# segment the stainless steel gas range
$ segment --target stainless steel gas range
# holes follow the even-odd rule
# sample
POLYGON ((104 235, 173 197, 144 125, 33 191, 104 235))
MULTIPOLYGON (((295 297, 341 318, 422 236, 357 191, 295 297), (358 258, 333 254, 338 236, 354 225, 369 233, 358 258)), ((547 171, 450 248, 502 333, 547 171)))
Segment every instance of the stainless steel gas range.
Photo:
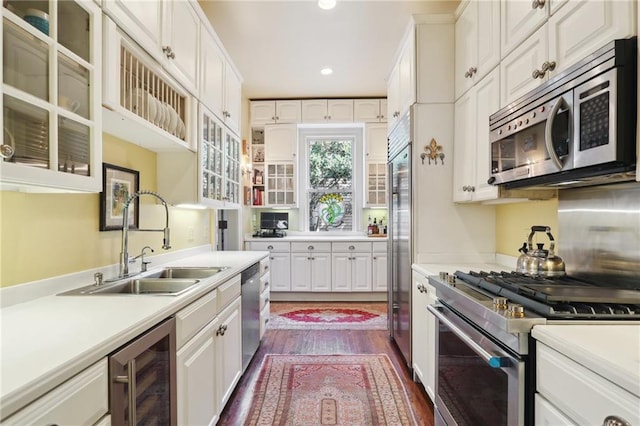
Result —
POLYGON ((435 288, 439 303, 428 308, 437 319, 436 353, 436 389, 435 393, 436 425, 533 425, 533 402, 535 383, 535 359, 531 331, 536 325, 565 322, 591 321, 599 323, 632 320, 640 320, 640 291, 634 289, 603 287, 591 282, 565 276, 552 278, 536 277, 510 272, 457 272, 451 275, 445 273, 428 278, 435 288))

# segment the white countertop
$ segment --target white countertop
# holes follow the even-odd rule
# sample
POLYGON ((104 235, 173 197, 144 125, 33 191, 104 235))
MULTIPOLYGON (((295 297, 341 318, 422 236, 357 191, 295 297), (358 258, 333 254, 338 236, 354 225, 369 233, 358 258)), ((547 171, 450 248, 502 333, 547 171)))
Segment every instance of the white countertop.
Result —
POLYGON ((412 269, 426 276, 433 275, 437 275, 441 272, 445 272, 452 274, 458 271, 468 272, 469 271, 500 271, 514 269, 507 266, 496 263, 444 263, 422 264, 417 263, 412 265, 412 269))
POLYGON ((280 241, 284 242, 299 241, 373 241, 372 242, 378 241, 387 242, 387 236, 381 237, 369 237, 366 235, 341 235, 329 234, 315 233, 313 234, 306 234, 288 235, 284 237, 274 238, 268 238, 248 236, 245 237, 245 241, 258 242, 262 241, 265 242, 276 242, 280 241))
POLYGON ((640 325, 616 323, 612 325, 586 324, 582 325, 570 324, 559 324, 536 326, 532 332, 532 336, 539 341, 554 349, 640 398, 640 325))
MULTIPOLYGON (((231 267, 197 284, 190 290, 180 296, 100 295, 59 296, 53 295, 39 298, 0 309, 0 415, 4 418, 104 357, 120 346, 194 301, 227 280, 266 256, 268 252, 237 251, 214 251, 171 262, 170 265, 207 267, 220 266, 231 267)), ((87 284, 79 283, 77 288, 87 284)))

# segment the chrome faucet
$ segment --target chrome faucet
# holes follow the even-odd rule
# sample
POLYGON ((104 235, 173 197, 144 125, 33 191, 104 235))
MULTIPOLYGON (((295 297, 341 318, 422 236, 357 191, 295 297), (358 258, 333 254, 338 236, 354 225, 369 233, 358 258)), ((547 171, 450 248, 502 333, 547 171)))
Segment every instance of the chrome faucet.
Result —
POLYGON ((152 262, 148 261, 145 261, 145 250, 149 249, 151 253, 154 253, 154 249, 149 246, 144 246, 141 251, 141 253, 136 256, 132 258, 132 262, 139 258, 141 259, 141 268, 140 272, 146 272, 147 270, 147 265, 152 262))
MULTIPOLYGON (((121 249, 119 267, 119 278, 127 277, 129 274, 128 263, 129 265, 128 245, 129 217, 128 212, 130 204, 137 198, 143 195, 152 195, 161 201, 165 208, 166 218, 166 224, 164 229, 136 229, 139 231, 164 232, 162 249, 167 250, 171 248, 170 243, 169 215, 167 202, 162 197, 153 191, 141 190, 131 195, 125 202, 123 206, 122 244, 121 249)), ((142 251, 140 256, 143 257, 145 247, 142 251)), ((142 267, 146 269, 146 264, 142 267)))

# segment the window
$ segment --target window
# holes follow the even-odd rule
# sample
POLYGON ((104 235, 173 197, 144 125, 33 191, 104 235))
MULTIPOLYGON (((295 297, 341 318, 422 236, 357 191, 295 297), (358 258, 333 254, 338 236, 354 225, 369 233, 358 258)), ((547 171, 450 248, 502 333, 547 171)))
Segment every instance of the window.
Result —
POLYGON ((299 137, 306 167, 301 168, 301 204, 304 210, 301 215, 302 224, 301 229, 308 231, 323 231, 352 232, 357 230, 361 197, 354 196, 361 192, 361 161, 356 160, 362 156, 362 128, 335 129, 303 128, 299 137))

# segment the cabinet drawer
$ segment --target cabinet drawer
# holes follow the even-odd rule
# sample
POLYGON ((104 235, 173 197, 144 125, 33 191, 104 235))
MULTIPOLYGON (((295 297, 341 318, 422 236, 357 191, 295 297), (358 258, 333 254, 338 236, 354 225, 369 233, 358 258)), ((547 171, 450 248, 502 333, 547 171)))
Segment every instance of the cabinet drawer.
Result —
POLYGON ((311 251, 316 252, 331 252, 331 242, 320 242, 315 241, 311 242, 297 242, 291 243, 291 252, 307 252, 311 251))
POLYGON ((372 248, 372 242, 332 242, 332 250, 335 252, 371 252, 372 248))
POLYGON ((92 425, 101 419, 108 411, 108 368, 107 359, 105 358, 44 395, 4 421, 2 425, 43 425, 47 424, 70 425, 92 425))
POLYGON ((602 424, 607 416, 614 415, 622 418, 632 425, 640 424, 639 398, 576 362, 543 344, 538 343, 537 348, 536 386, 539 393, 577 424, 585 424, 598 425, 602 424))
POLYGON ((260 262, 260 274, 263 275, 266 273, 268 273, 270 266, 270 261, 269 257, 264 257, 260 262))
POLYGON ((218 313, 229 304, 229 303, 241 295, 241 276, 237 275, 217 288, 218 302, 217 301, 218 313))
POLYGON ((260 337, 262 338, 267 328, 270 317, 270 305, 268 302, 262 309, 260 313, 260 337))
POLYGON ((282 252, 290 252, 290 243, 286 242, 250 242, 251 250, 259 251, 282 252))
POLYGON ((218 314, 217 295, 217 291, 212 291, 199 299, 180 311, 176 315, 176 344, 178 349, 192 337, 218 314))
POLYGON ((260 294, 260 310, 262 310, 270 301, 270 293, 267 289, 260 294))
POLYGON ((264 292, 266 289, 266 291, 270 291, 270 274, 271 273, 267 272, 261 276, 260 279, 260 285, 259 289, 260 293, 264 292))
POLYGON ((387 251, 387 242, 373 242, 372 244, 373 252, 378 253, 382 253, 382 252, 386 253, 387 251))

